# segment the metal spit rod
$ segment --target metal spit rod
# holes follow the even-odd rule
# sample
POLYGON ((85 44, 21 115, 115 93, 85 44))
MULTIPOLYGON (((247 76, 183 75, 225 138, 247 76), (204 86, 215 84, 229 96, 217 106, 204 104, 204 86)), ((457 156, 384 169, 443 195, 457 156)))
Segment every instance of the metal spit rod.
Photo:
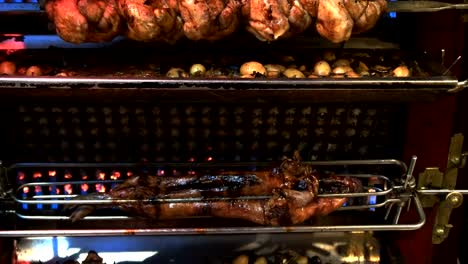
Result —
MULTIPOLYGON (((58 200, 58 198, 69 198, 80 197, 78 196, 66 196, 62 195, 54 197, 57 199, 52 199, 53 195, 48 195, 46 200, 35 200, 19 199, 12 194, 12 198, 17 202, 23 204, 107 204, 130 203, 171 203, 194 202, 220 201, 235 200, 249 200, 268 199, 272 196, 252 196, 230 197, 207 197, 179 198, 154 198, 141 200, 119 199, 84 199, 62 200, 58 200)), ((317 196, 321 198, 355 197, 384 196, 394 191, 394 186, 391 180, 386 177, 381 175, 363 174, 348 174, 346 175, 336 175, 340 177, 346 176, 360 178, 377 178, 381 180, 386 184, 387 188, 385 191, 375 187, 371 187, 375 192, 342 193, 343 194, 321 194, 317 196)), ((115 183, 118 181, 71 181, 69 182, 36 182, 24 184, 17 188, 17 192, 25 187, 36 186, 51 186, 72 184, 74 185, 102 183, 115 183)), ((365 187, 369 190, 371 188, 365 187)))
POLYGON ((339 231, 343 232, 360 231, 397 231, 416 230, 421 228, 426 223, 426 217, 421 203, 417 194, 408 198, 413 199, 419 219, 416 223, 410 224, 394 224, 372 225, 315 226, 302 226, 280 227, 239 227, 217 228, 159 228, 137 229, 74 229, 34 230, 4 230, 0 231, 0 237, 27 237, 50 236, 112 236, 135 235, 175 235, 206 234, 228 234, 277 233, 295 233, 318 232, 335 232, 339 231))

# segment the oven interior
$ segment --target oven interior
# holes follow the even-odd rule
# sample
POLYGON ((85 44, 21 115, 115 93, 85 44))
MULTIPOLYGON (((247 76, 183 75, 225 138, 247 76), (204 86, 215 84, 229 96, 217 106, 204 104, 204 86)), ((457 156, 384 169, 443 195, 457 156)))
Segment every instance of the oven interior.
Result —
POLYGON ((42 2, 10 3, 1 3, 0 30, 3 34, 1 60, 14 61, 18 68, 41 67, 43 77, 3 76, 0 81, 2 126, 0 156, 2 163, 0 193, 1 233, 4 238, 4 259, 11 260, 14 254, 20 263, 61 263, 68 259, 83 261, 90 250, 96 251, 109 263, 231 263, 235 257, 246 253, 252 260, 267 255, 269 263, 280 263, 286 258, 297 260, 297 255, 307 255, 310 264, 316 256, 330 263, 403 263, 397 246, 386 238, 387 231, 419 229, 426 221, 419 199, 412 188, 408 194, 405 180, 412 178, 415 160, 406 160, 405 146, 412 143, 407 140, 410 109, 413 103, 436 101, 450 90, 466 86, 454 73, 459 63, 453 64, 456 50, 438 51, 420 44, 416 28, 422 15, 392 12, 385 15, 374 29, 339 46, 323 40, 312 30, 292 39, 268 43, 261 42, 242 32, 214 43, 185 41, 172 45, 157 43, 139 43, 119 38, 110 43, 75 45, 63 42, 55 35, 53 27, 40 10, 42 2), (275 166, 286 156, 290 157, 296 151, 319 172, 361 176, 366 188, 377 194, 353 198, 344 207, 328 216, 314 218, 299 226, 280 228, 260 227, 244 221, 194 218, 155 222, 134 218, 117 209, 101 210, 79 223, 70 223, 64 205, 75 195, 107 191, 133 175, 153 175, 176 176, 232 169, 254 171, 275 166), (363 62, 370 67, 372 75, 367 78, 351 79, 324 78, 316 80, 268 78, 239 79, 237 74, 242 63, 252 60, 304 68, 310 72, 315 62, 329 52, 340 58, 363 62), (188 71, 194 63, 204 64, 215 77, 167 78, 167 72, 175 67, 188 71), (403 63, 410 67, 414 75, 406 81, 388 76, 388 72, 403 63), (54 77, 63 72, 69 74, 64 78, 54 77), (31 26, 19 23, 26 18, 31 26))

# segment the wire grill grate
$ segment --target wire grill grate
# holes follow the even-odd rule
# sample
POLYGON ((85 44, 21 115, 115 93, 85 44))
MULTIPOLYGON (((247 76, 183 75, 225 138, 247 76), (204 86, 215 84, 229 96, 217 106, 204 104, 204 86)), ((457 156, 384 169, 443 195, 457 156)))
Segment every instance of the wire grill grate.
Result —
POLYGON ((15 114, 7 118, 14 124, 9 132, 7 144, 13 144, 7 156, 16 158, 10 162, 193 162, 220 161, 276 161, 298 149, 306 160, 331 160, 350 159, 399 158, 403 142, 404 108, 397 105, 338 105, 294 104, 270 105, 266 104, 246 105, 229 104, 225 105, 193 103, 124 105, 108 103, 97 105, 24 104, 15 107, 15 114))

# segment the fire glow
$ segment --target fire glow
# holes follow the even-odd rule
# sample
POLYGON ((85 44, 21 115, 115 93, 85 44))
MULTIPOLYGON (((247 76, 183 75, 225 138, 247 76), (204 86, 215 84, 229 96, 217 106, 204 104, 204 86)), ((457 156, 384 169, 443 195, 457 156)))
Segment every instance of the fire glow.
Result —
MULTIPOLYGON (((81 184, 81 195, 86 195, 88 192, 89 188, 88 184, 81 184)), ((88 178, 89 177, 85 174, 86 175, 82 175, 82 180, 87 180, 88 178)))
POLYGON ((18 172, 18 180, 21 182, 25 180, 25 174, 22 172, 18 172))
MULTIPOLYGON (((56 182, 56 175, 57 175, 56 171, 48 171, 48 175, 51 182, 56 182)), ((59 190, 54 184, 53 186, 49 186, 49 191, 51 195, 59 194, 59 190)), ((58 209, 58 204, 52 204, 51 207, 53 209, 58 209)))
POLYGON ((112 175, 110 177, 111 180, 116 180, 120 179, 121 176, 120 172, 116 171, 114 171, 112 175))
MULTIPOLYGON (((121 173, 117 171, 114 171, 110 177, 111 180, 119 180, 121 176, 121 173)), ((112 183, 111 188, 112 189, 114 189, 117 185, 117 183, 112 183)))
MULTIPOLYGON (((28 195, 29 191, 29 187, 23 187, 23 190, 22 199, 26 199, 28 195)), ((22 204, 22 208, 25 210, 29 209, 28 208, 28 204, 22 204)))
POLYGON ((64 186, 64 192, 67 194, 73 194, 73 189, 71 184, 67 184, 65 185, 64 186))
MULTIPOLYGON (((43 195, 43 191, 41 186, 35 186, 34 191, 35 191, 35 195, 43 195)), ((33 174, 33 179, 36 181, 40 181, 41 177, 42 179, 42 174, 40 172, 36 172, 34 173, 33 174)), ((43 209, 43 205, 41 204, 37 204, 36 207, 37 209, 41 210, 43 209)))
MULTIPOLYGON (((103 193, 106 192, 106 186, 105 188, 104 184, 96 184, 95 187, 97 192, 103 193)), ((105 180, 105 175, 106 177, 105 173, 101 172, 100 171, 97 175, 97 179, 100 180, 105 180)))

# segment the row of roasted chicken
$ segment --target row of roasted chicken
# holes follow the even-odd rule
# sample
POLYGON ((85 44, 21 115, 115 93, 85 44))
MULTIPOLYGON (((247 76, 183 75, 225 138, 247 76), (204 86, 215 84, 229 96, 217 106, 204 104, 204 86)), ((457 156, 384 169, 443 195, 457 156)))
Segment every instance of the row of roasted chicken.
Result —
POLYGON ((347 40, 354 34, 358 34, 369 30, 374 27, 387 8, 386 0, 49 0, 46 4, 46 11, 49 18, 55 25, 57 33, 63 40, 73 43, 94 42, 107 42, 120 35, 124 35, 130 39, 144 42, 161 41, 172 43, 185 37, 191 40, 218 40, 244 28, 262 41, 271 41, 287 38, 302 33, 313 25, 319 34, 333 43, 339 43, 347 40))

